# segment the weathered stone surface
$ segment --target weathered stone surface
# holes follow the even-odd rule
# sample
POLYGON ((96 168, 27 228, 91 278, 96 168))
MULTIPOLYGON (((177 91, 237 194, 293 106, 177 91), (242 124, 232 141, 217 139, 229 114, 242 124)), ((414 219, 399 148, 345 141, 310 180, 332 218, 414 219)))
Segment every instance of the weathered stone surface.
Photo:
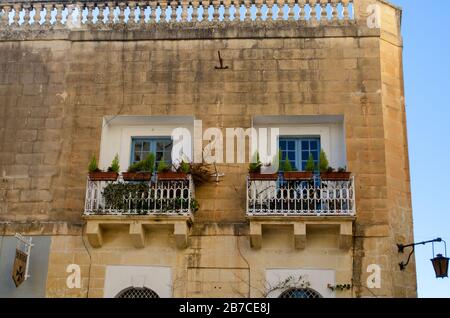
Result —
MULTIPOLYGON (((327 258, 310 249, 302 231, 296 231, 297 250, 293 250, 292 236, 269 230, 265 236, 251 230, 245 222, 245 165, 218 165, 219 169, 227 172, 220 185, 195 189, 201 207, 195 216, 195 222, 213 223, 204 230, 195 229, 187 239, 183 228, 175 235, 159 233, 152 247, 134 248, 129 233, 117 233, 127 248, 116 250, 106 232, 88 231, 88 237, 104 245, 93 253, 91 297, 102 296, 105 264, 164 264, 173 266, 188 283, 187 291, 176 290, 175 295, 205 296, 216 286, 187 278, 186 267, 220 267, 237 268, 235 274, 245 280, 248 266, 237 253, 237 244, 244 249, 251 267, 259 273, 251 284, 257 284, 267 266, 333 266, 347 280, 353 279, 355 287, 353 296, 372 296, 363 285, 366 281, 368 264, 380 264, 383 268, 383 287, 374 294, 382 296, 416 296, 414 262, 405 273, 397 271, 399 259, 394 243, 412 241, 412 217, 402 73, 402 41, 399 28, 399 11, 383 1, 378 1, 382 13, 382 29, 368 29, 362 15, 357 22, 314 26, 303 23, 288 22, 270 26, 263 24, 254 27, 231 23, 225 27, 203 26, 153 26, 145 30, 71 30, 52 28, 44 32, 0 30, 0 225, 3 233, 59 234, 76 236, 57 236, 53 238, 48 284, 48 296, 77 296, 65 287, 65 262, 77 260, 85 268, 90 263, 80 237, 87 167, 90 155, 99 153, 102 118, 108 115, 192 115, 203 120, 204 127, 250 127, 253 115, 344 115, 347 165, 356 177, 357 213, 353 235, 354 253, 339 249, 338 235, 331 231, 322 242, 319 235, 313 235, 312 244, 325 244, 338 258, 327 258), (218 49, 229 69, 216 71, 218 49), (247 230, 222 229, 217 226, 236 222, 247 230), (212 252, 222 248, 228 253, 223 263, 218 264, 218 256, 212 252), (203 247, 209 256, 193 250, 195 246, 203 247), (253 245, 262 249, 250 250, 250 239, 253 245)), ((235 296, 248 293, 235 279, 221 279, 222 271, 204 271, 210 282, 232 282, 234 287, 223 294, 235 296)), ((132 232, 135 244, 142 247, 143 233, 132 232)), ((344 231, 343 248, 351 244, 350 231, 344 231)), ((354 1, 358 12, 366 5, 377 1, 354 1)), ((83 289, 76 295, 85 297, 87 276, 83 276, 83 289)), ((260 296, 256 290, 251 296, 260 296)))

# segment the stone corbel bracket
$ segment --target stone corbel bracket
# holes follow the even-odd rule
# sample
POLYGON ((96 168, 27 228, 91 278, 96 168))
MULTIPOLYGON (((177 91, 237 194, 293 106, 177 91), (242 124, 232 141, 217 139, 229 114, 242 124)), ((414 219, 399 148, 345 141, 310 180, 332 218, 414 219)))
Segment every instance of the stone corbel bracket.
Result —
POLYGON ((249 234, 251 247, 254 249, 260 249, 262 246, 263 227, 287 226, 293 229, 293 236, 295 248, 300 250, 306 248, 307 236, 307 227, 321 226, 323 225, 334 226, 338 227, 338 245, 340 249, 347 250, 352 246, 353 234, 353 225, 354 217, 332 218, 334 217, 249 217, 250 226, 250 230, 249 234))
POLYGON ((192 222, 191 217, 187 216, 166 216, 164 217, 154 216, 86 216, 86 235, 91 246, 95 248, 100 248, 103 244, 103 234, 104 230, 113 225, 124 225, 129 227, 129 233, 131 240, 136 248, 145 248, 145 238, 147 229, 156 226, 168 226, 173 228, 173 233, 176 245, 179 249, 185 249, 188 245, 188 241, 189 229, 192 222))

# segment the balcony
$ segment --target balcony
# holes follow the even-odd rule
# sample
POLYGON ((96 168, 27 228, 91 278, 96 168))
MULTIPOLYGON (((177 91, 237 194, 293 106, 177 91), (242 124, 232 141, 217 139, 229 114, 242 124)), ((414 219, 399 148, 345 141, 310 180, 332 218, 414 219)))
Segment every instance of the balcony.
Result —
POLYGON ((338 180, 340 181, 332 180, 323 181, 319 179, 308 181, 286 181, 279 177, 277 181, 247 180, 247 216, 355 216, 355 210, 354 179, 353 177, 346 181, 338 180))
POLYGON ((92 246, 99 247, 103 245, 103 231, 114 226, 124 225, 129 227, 129 232, 136 247, 145 247, 145 230, 153 226, 168 226, 172 228, 176 243, 179 248, 186 248, 188 228, 192 220, 192 214, 195 208, 194 189, 194 184, 190 175, 185 180, 159 180, 154 177, 149 181, 142 182, 130 181, 124 181, 122 174, 114 181, 93 181, 88 178, 87 182, 84 215, 87 222, 87 236, 92 246))
POLYGON ((302 249, 306 247, 306 240, 307 228, 311 229, 319 227, 335 227, 339 235, 339 248, 348 249, 352 242, 352 224, 356 214, 354 177, 344 180, 321 180, 319 176, 309 180, 286 181, 281 176, 272 181, 247 179, 247 218, 250 223, 250 232, 251 246, 257 249, 261 248, 263 227, 289 227, 293 229, 295 248, 302 249))
POLYGON ((192 213, 192 207, 194 196, 194 188, 192 180, 190 176, 185 180, 178 180, 152 181, 144 183, 128 182, 123 180, 121 175, 117 180, 112 182, 106 181, 92 181, 88 179, 87 186, 84 215, 142 215, 159 216, 177 215, 190 216, 192 213))

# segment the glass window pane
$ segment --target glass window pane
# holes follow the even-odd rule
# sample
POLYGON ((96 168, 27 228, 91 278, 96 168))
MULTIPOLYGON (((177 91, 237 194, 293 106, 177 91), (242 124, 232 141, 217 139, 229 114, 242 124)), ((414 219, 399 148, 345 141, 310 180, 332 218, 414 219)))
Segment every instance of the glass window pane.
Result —
POLYGON ((285 150, 286 148, 286 141, 284 140, 280 140, 280 144, 279 146, 281 150, 285 150))
POLYGON ((156 152, 156 161, 158 161, 158 162, 162 160, 163 158, 163 153, 161 152, 156 152))
POLYGON ((313 152, 312 152, 314 160, 317 161, 319 157, 319 155, 317 151, 313 152))
POLYGON ((142 150, 148 152, 150 151, 150 142, 148 141, 143 141, 142 144, 142 150))
POLYGON ((139 152, 141 149, 141 143, 140 145, 139 141, 135 141, 134 144, 134 150, 135 152, 139 152))
POLYGON ((313 150, 317 150, 318 148, 318 144, 317 140, 312 140, 310 143, 310 149, 313 150))
POLYGON ((169 152, 165 153, 164 158, 164 160, 170 164, 171 164, 172 160, 171 159, 171 154, 172 153, 169 152))
POLYGON ((301 146, 302 150, 309 150, 309 142, 306 140, 302 140, 301 142, 301 146))
POLYGON ((167 140, 165 143, 165 147, 164 145, 166 151, 171 151, 173 143, 171 140, 167 140))
POLYGON ((289 152, 288 155, 289 161, 290 159, 292 164, 294 160, 295 162, 296 156, 295 152, 289 152))
POLYGON ((288 142, 288 150, 295 150, 295 141, 291 140, 289 141, 288 142))
POLYGON ((159 141, 156 141, 156 151, 159 152, 157 151, 162 151, 164 149, 163 146, 163 142, 159 141))
POLYGON ((309 151, 302 151, 302 158, 300 159, 304 160, 308 160, 309 158, 309 151))

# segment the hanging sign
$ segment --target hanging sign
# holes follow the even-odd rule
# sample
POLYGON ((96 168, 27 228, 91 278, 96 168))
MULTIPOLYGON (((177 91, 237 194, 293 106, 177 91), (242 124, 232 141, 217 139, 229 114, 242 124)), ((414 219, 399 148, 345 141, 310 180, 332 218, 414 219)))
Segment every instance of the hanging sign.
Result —
POLYGON ((14 282, 16 287, 17 287, 22 283, 25 281, 27 263, 28 255, 24 252, 18 249, 16 249, 15 259, 14 262, 12 276, 14 282))
POLYGON ((29 259, 32 245, 32 238, 28 239, 17 233, 14 237, 18 239, 13 267, 12 276, 15 286, 18 287, 28 278, 31 277, 28 275, 29 259))

